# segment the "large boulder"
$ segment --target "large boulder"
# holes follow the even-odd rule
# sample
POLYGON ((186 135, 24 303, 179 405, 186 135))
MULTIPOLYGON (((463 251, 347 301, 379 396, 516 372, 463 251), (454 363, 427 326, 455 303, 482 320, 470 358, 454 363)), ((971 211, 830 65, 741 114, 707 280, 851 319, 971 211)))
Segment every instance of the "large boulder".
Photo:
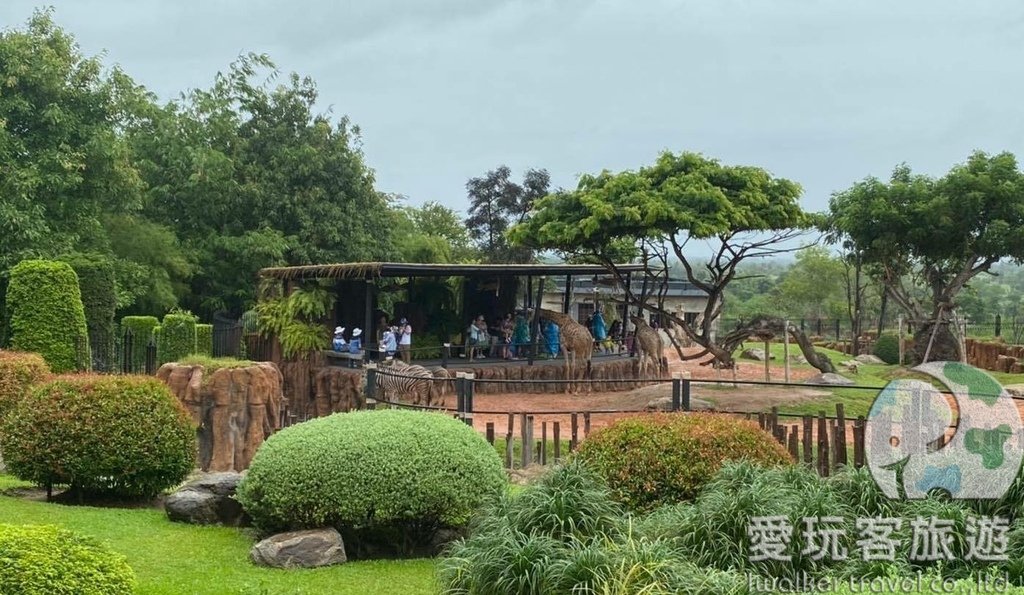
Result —
POLYGON ((311 568, 345 563, 347 559, 341 534, 334 528, 319 529, 287 532, 274 535, 255 544, 250 552, 250 559, 258 565, 280 568, 311 568))
POLYGON ((882 364, 886 363, 882 359, 875 355, 871 354, 863 354, 856 356, 855 360, 863 364, 874 365, 882 364))
POLYGON ((822 373, 814 376, 806 380, 804 384, 819 385, 846 386, 855 385, 855 382, 838 374, 832 373, 822 373))
POLYGON ((282 374, 272 362, 257 362, 243 367, 224 367, 212 371, 204 369, 202 365, 164 364, 157 372, 156 377, 166 383, 199 427, 199 463, 202 471, 240 471, 247 468, 258 447, 279 428, 281 408, 284 400, 282 374))
MULTIPOLYGON (((671 395, 667 395, 650 400, 644 407, 644 411, 653 412, 672 412, 672 399, 671 395)), ((709 410, 713 409, 712 404, 706 400, 691 397, 690 402, 690 410, 697 411, 709 410)))
POLYGON ((240 526, 245 524, 246 518, 241 506, 234 498, 235 491, 243 476, 235 472, 220 472, 201 475, 167 497, 164 504, 166 513, 171 521, 205 525, 218 524, 230 526, 240 526))

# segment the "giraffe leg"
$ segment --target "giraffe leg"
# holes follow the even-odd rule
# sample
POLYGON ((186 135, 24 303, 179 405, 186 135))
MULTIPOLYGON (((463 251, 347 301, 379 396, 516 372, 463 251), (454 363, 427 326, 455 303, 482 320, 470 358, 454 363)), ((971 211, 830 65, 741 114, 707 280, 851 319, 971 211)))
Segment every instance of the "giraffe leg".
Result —
POLYGON ((570 364, 569 355, 569 351, 563 349, 565 363, 564 368, 565 371, 564 376, 566 382, 565 385, 565 393, 567 394, 571 393, 572 387, 571 388, 572 381, 570 364))

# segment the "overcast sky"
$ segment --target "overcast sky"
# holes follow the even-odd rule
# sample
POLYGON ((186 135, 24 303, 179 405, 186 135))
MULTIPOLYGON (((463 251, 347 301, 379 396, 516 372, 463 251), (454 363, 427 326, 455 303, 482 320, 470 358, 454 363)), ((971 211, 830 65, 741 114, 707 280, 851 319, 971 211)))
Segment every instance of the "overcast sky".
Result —
MULTIPOLYGON (((347 115, 362 128, 365 152, 381 190, 407 195, 415 205, 431 199, 464 210, 466 179, 505 163, 518 175, 527 167, 548 168, 556 186, 573 187, 579 173, 634 168, 652 162, 660 150, 695 150, 731 163, 758 165, 803 184, 805 208, 823 210, 830 194, 867 175, 885 176, 902 160, 924 173, 940 174, 975 150, 1024 152, 1024 3, 1017 0, 979 2, 923 0, 703 0, 535 1, 443 0, 285 1, 249 0, 70 0, 54 2, 57 21, 76 36, 87 54, 102 52, 165 100, 190 87, 204 87, 242 51, 268 52, 282 70, 311 75, 319 84, 322 108, 347 115)), ((0 1, 0 26, 21 26, 37 4, 29 0, 0 1)))

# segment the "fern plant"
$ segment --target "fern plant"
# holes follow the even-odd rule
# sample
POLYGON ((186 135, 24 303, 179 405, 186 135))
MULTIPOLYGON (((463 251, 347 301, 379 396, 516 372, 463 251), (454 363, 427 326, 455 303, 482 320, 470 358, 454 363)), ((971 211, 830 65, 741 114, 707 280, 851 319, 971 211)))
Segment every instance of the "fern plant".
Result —
POLYGON ((288 359, 306 359, 314 352, 324 347, 329 340, 328 331, 321 321, 334 306, 335 296, 329 289, 318 283, 296 288, 289 295, 284 296, 279 283, 261 286, 262 299, 256 305, 256 324, 261 335, 267 338, 277 337, 281 345, 283 356, 288 359))

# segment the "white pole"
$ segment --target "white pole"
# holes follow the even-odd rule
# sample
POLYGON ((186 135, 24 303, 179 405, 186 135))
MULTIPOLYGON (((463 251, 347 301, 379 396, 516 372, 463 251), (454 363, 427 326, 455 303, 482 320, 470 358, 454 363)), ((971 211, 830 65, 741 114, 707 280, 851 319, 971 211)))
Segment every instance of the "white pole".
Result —
POLYGON ((789 348, 789 322, 787 319, 784 323, 784 381, 788 384, 790 381, 790 371, 789 348))
POLYGON ((903 365, 904 355, 904 348, 905 350, 904 342, 903 315, 899 313, 898 318, 898 363, 901 367, 903 365))

